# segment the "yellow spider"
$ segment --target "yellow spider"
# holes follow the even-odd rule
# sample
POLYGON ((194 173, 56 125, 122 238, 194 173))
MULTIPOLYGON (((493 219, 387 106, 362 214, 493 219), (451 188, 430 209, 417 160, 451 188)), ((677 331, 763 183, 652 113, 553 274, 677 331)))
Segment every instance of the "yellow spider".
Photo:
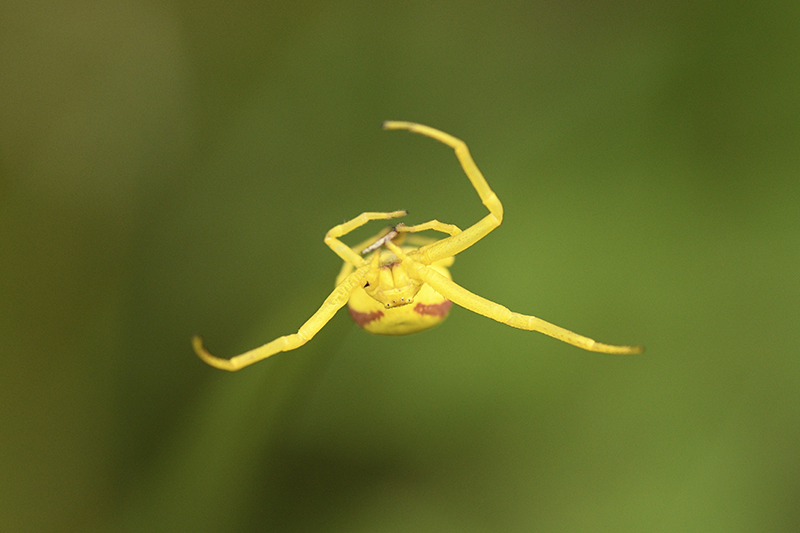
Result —
POLYGON ((205 349, 199 336, 192 338, 193 348, 199 357, 210 365, 223 370, 235 371, 280 352, 296 349, 308 341, 347 303, 352 317, 359 326, 372 333, 387 335, 404 335, 424 330, 436 325, 445 319, 453 302, 474 312, 519 329, 537 331, 586 350, 612 354, 640 354, 645 349, 641 346, 620 346, 600 343, 535 317, 512 312, 505 307, 470 292, 452 281, 448 269, 457 254, 472 246, 501 224, 503 217, 503 206, 474 162, 464 142, 448 134, 427 126, 409 122, 387 121, 382 126, 388 130, 403 129, 430 137, 454 149, 459 162, 490 214, 462 232, 455 226, 434 220, 414 226, 406 226, 401 223, 386 229, 371 239, 352 249, 338 239, 369 221, 390 219, 406 215, 406 211, 384 212, 366 212, 349 221, 334 227, 326 234, 324 241, 345 263, 336 280, 336 287, 315 314, 301 326, 297 333, 286 335, 228 360, 216 357, 205 349), (450 236, 438 240, 409 234, 432 229, 450 236))

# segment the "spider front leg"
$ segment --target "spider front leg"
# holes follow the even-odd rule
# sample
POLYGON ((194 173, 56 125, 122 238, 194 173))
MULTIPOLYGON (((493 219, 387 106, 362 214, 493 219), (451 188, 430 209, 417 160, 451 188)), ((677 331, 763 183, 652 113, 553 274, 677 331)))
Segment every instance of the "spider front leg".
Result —
POLYGON ((462 232, 423 247, 419 249, 416 258, 426 264, 430 264, 440 259, 453 256, 470 247, 500 225, 503 219, 503 208, 502 204, 475 163, 466 144, 461 140, 451 135, 431 127, 411 122, 393 121, 385 121, 382 127, 387 130, 406 130, 432 138, 452 148, 464 171, 483 203, 491 213, 462 232))
POLYGON ((462 287, 433 269, 411 258, 390 241, 387 245, 402 261, 404 266, 410 277, 414 277, 422 281, 446 298, 460 306, 497 321, 516 328, 531 331, 537 331, 577 347, 590 351, 611 354, 641 354, 644 350, 644 346, 632 346, 604 344, 538 318, 513 312, 503 306, 475 294, 462 287))
POLYGON ((363 264, 365 260, 348 246, 338 239, 348 233, 372 220, 383 220, 405 216, 408 211, 402 210, 393 212, 366 212, 344 223, 331 228, 326 235, 324 241, 336 254, 346 262, 351 264, 357 267, 363 264))
POLYGON ((463 233, 461 229, 454 225, 440 222, 434 219, 430 221, 412 226, 407 226, 401 223, 396 226, 395 229, 398 233, 413 233, 431 230, 446 234, 453 236, 463 233))
POLYGON ((194 350, 199 357, 210 365, 223 370, 235 371, 280 352, 296 349, 307 342, 330 321, 337 311, 346 304, 354 290, 359 287, 369 271, 373 266, 344 244, 338 238, 371 220, 388 219, 404 216, 407 211, 397 211, 393 212, 366 212, 345 223, 335 226, 326 234, 325 243, 351 267, 344 269, 337 280, 337 286, 318 310, 296 333, 280 337, 262 346, 229 359, 218 358, 204 349, 201 336, 193 336, 192 343, 194 350))
POLYGON ((295 349, 306 343, 327 324, 340 308, 346 304, 353 290, 360 286, 371 265, 365 264, 345 278, 326 299, 316 313, 300 327, 297 333, 283 336, 259 347, 229 359, 223 359, 213 355, 205 349, 200 336, 193 336, 192 341, 194 350, 201 359, 210 365, 223 370, 236 371, 277 353, 295 349))

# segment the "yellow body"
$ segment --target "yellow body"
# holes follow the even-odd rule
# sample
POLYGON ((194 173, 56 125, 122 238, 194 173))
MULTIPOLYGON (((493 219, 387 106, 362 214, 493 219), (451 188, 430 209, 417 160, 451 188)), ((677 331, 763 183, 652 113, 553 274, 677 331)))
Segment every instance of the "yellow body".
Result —
MULTIPOLYGON (((374 334, 387 335, 404 335, 418 332, 440 324, 448 315, 452 302, 426 284, 421 284, 411 302, 389 307, 368 294, 364 287, 358 287, 352 292, 348 302, 348 309, 352 319, 364 330, 374 334)), ((381 277, 385 279, 380 290, 387 291, 396 290, 397 281, 406 278, 402 265, 393 253, 384 251, 380 260, 381 277)), ((447 267, 453 263, 453 257, 437 262, 429 266, 448 279, 452 279, 447 267)), ((408 253, 413 248, 401 247, 408 253)))
POLYGON ((465 230, 434 220, 413 226, 397 225, 387 229, 368 241, 352 249, 338 239, 370 221, 391 219, 406 215, 406 211, 384 212, 366 212, 329 230, 324 241, 345 263, 336 281, 336 287, 319 308, 294 334, 285 335, 259 347, 229 359, 218 358, 205 349, 199 336, 192 338, 193 348, 200 358, 216 368, 235 371, 280 352, 296 349, 310 340, 345 304, 349 305, 351 315, 362 328, 373 333, 388 335, 402 335, 427 329, 441 322, 447 316, 451 302, 504 324, 527 331, 537 331, 586 350, 611 354, 640 354, 644 347, 603 344, 533 316, 520 314, 471 292, 453 282, 447 269, 457 254, 475 244, 501 224, 503 219, 503 206, 476 165, 464 142, 444 132, 417 123, 388 121, 382 125, 386 130, 407 130, 436 140, 452 148, 465 173, 489 214, 465 230), (414 234, 429 230, 448 235, 438 240, 422 238, 414 234))

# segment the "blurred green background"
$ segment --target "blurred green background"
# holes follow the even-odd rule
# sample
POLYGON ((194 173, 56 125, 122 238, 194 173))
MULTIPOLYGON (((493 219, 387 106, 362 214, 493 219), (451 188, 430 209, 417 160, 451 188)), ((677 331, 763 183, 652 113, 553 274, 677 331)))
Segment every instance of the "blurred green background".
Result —
MULTIPOLYGON (((3 531, 609 531, 799 531, 800 510, 800 2, 408 2, 21 2, 12 0, 0 6, 0 355, 0 520, 3 531), (441 327, 414 336, 386 339, 361 332, 343 311, 306 346, 233 374, 206 367, 191 351, 189 337, 202 332, 211 351, 227 357, 296 330, 330 292, 341 262, 321 241, 327 229, 366 210, 409 209, 409 224, 434 218, 466 227, 486 213, 449 149, 423 137, 378 129, 384 119, 420 121, 463 138, 506 208, 504 226, 458 257, 451 271, 459 283, 488 298, 608 343, 646 344, 644 357, 596 355, 456 309, 441 327)), ((380 229, 376 223, 350 237, 353 244, 380 229)))

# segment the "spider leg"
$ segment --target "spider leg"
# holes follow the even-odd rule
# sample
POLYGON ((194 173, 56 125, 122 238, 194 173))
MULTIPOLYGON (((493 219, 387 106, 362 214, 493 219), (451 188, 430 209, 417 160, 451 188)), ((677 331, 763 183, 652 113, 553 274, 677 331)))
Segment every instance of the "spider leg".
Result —
MULTIPOLYGON (((452 236, 461 233, 462 230, 456 226, 451 224, 446 224, 434 219, 427 222, 411 226, 407 226, 401 222, 383 232, 368 246, 361 250, 361 254, 364 255, 377 249, 384 245, 386 241, 395 239, 400 233, 405 234, 400 238, 404 238, 406 234, 410 234, 430 230, 441 232, 452 236)), ((436 241, 432 239, 416 239, 424 244, 429 244, 436 241)))
POLYGON ((437 231, 443 233, 445 233, 452 236, 460 234, 462 230, 456 226, 451 224, 446 224, 434 219, 430 221, 412 226, 407 226, 401 223, 396 226, 395 229, 398 233, 414 233, 429 230, 437 231))
POLYGON ((372 220, 384 220, 404 216, 408 213, 406 210, 391 212, 366 212, 344 223, 331 228, 326 235, 324 241, 336 254, 346 262, 358 267, 364 264, 365 260, 351 248, 338 239, 348 233, 372 220))
POLYGON ((567 343, 589 351, 612 354, 640 354, 645 349, 641 346, 633 346, 613 345, 601 343, 550 323, 536 317, 513 312, 503 306, 475 294, 462 287, 433 269, 411 258, 391 243, 386 244, 403 261, 403 265, 410 277, 415 277, 427 284, 443 296, 460 306, 497 321, 516 328, 531 331, 537 331, 567 343))
MULTIPOLYGON (((453 236, 460 234, 462 230, 456 226, 451 224, 446 224, 434 219, 427 222, 411 226, 399 224, 393 228, 399 233, 408 234, 407 243, 418 246, 418 249, 408 252, 414 259, 423 260, 419 256, 425 252, 420 250, 431 244, 439 241, 429 237, 413 235, 415 233, 430 230, 441 232, 453 236)), ((449 256, 451 265, 453 257, 449 256)))
POLYGON ((354 289, 359 287, 371 265, 367 264, 359 268, 344 279, 325 300, 321 306, 299 329, 297 333, 283 336, 259 347, 229 359, 225 359, 214 356, 203 347, 202 340, 200 336, 193 336, 192 341, 194 350, 201 359, 210 365, 223 370, 236 371, 277 353, 295 349, 306 343, 327 324, 340 308, 345 305, 354 289))
POLYGON ((463 169, 479 196, 482 202, 489 210, 490 214, 462 232, 423 247, 419 249, 417 259, 425 264, 430 264, 442 258, 453 256, 470 247, 485 236, 502 223, 503 215, 503 208, 501 202, 492 190, 471 156, 467 146, 463 141, 446 133, 430 127, 410 122, 387 121, 383 123, 383 129, 390 130, 403 129, 432 138, 454 149, 456 155, 463 169))
POLYGON ((344 262, 339 274, 337 276, 335 283, 337 286, 348 276, 356 269, 351 263, 344 262))

